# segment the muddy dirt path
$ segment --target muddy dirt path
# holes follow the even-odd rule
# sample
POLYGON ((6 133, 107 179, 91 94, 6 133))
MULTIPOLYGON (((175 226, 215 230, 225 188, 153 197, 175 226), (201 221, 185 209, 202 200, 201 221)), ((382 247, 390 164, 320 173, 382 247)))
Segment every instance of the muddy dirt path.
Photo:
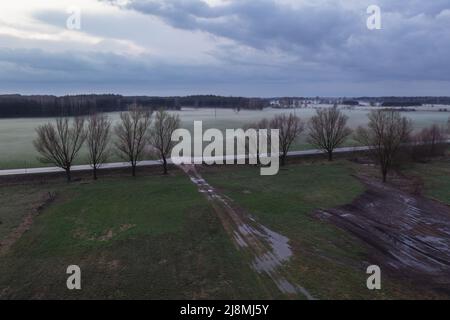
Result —
POLYGON ((398 277, 441 294, 450 295, 450 207, 439 202, 402 191, 397 188, 366 177, 359 177, 368 190, 350 204, 337 208, 315 212, 317 216, 324 220, 330 221, 361 239, 369 246, 370 252, 371 264, 377 264, 384 269, 394 273, 398 277))
POLYGON ((9 250, 15 243, 17 241, 21 238, 24 233, 30 229, 33 223, 34 218, 47 206, 52 202, 53 202, 55 198, 55 194, 51 193, 48 193, 43 196, 42 203, 35 206, 37 207, 32 208, 30 212, 26 215, 24 217, 21 223, 7 235, 4 239, 0 239, 0 256, 5 255, 9 250))
POLYGON ((298 284, 294 283, 286 272, 282 270, 282 266, 289 260, 292 255, 292 251, 289 245, 289 239, 271 230, 259 223, 250 215, 246 213, 240 208, 230 199, 219 192, 205 181, 196 169, 194 165, 182 165, 181 168, 190 178, 192 182, 196 185, 199 191, 205 195, 212 205, 216 213, 220 219, 224 228, 233 240, 236 246, 239 250, 243 250, 251 256, 253 260, 251 266, 257 273, 269 275, 280 291, 288 295, 299 295, 303 296, 307 299, 314 299, 308 291, 298 284))

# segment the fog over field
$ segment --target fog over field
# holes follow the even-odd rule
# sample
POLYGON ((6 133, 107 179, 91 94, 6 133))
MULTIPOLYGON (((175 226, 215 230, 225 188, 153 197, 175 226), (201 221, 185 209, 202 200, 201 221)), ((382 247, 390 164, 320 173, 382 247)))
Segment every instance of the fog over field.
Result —
MULTIPOLYGON (((54 120, 54 118, 17 118, 15 119, 0 119, 0 169, 24 168, 44 166, 37 158, 38 155, 33 146, 32 141, 36 138, 35 127, 54 120)), ((180 111, 169 111, 180 115, 182 127, 192 130, 194 121, 202 120, 204 130, 210 128, 217 128, 221 130, 236 128, 241 128, 246 124, 266 118, 270 118, 278 114, 287 114, 292 113, 300 117, 305 121, 315 114, 315 108, 282 109, 268 108, 260 111, 244 110, 237 111, 230 109, 216 109, 208 108, 202 109, 184 108, 180 111)), ((450 112, 426 111, 405 112, 401 113, 411 119, 416 130, 435 124, 446 125, 450 112)), ((367 124, 369 108, 357 108, 349 109, 343 108, 343 112, 349 117, 349 126, 353 129, 361 125, 367 124)), ((300 150, 312 148, 306 141, 306 132, 296 142, 293 149, 300 150)), ((108 113, 114 125, 118 123, 120 112, 108 113)), ((78 158, 77 163, 87 163, 86 155, 83 151, 78 158)), ((120 161, 116 154, 112 154, 111 161, 120 161)), ((356 143, 350 138, 345 145, 350 146, 356 143)))

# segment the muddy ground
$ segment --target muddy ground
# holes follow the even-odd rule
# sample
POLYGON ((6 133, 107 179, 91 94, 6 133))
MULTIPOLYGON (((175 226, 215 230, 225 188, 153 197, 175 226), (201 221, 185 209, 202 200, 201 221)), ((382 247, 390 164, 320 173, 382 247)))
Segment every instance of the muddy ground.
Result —
MULTIPOLYGON (((372 177, 364 176, 357 176, 368 190, 351 203, 337 208, 317 211, 315 215, 321 219, 328 221, 349 232, 362 240, 368 247, 370 254, 370 264, 379 265, 384 272, 388 272, 397 278, 434 293, 439 296, 450 297, 450 206, 421 196, 416 188, 410 189, 380 182, 372 177)), ((411 182, 403 181, 404 185, 411 186, 411 182)))
POLYGON ((284 236, 273 231, 256 221, 254 217, 236 204, 233 200, 229 198, 208 183, 197 170, 195 165, 182 165, 180 167, 197 187, 200 193, 204 194, 211 204, 222 223, 224 228, 233 241, 238 250, 244 250, 247 255, 251 257, 251 266, 258 274, 268 276, 280 291, 290 297, 300 297, 310 300, 314 300, 314 298, 302 285, 293 281, 292 276, 282 269, 285 262, 289 260, 293 253, 289 244, 289 239, 284 236))

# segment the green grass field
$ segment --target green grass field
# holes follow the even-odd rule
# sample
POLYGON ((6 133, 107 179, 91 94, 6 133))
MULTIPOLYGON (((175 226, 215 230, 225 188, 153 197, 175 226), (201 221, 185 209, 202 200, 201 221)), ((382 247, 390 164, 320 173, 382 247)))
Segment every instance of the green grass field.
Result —
MULTIPOLYGON (((45 298, 68 299, 88 298, 193 299, 266 299, 283 297, 270 281, 250 269, 248 257, 237 250, 223 229, 210 204, 185 175, 174 170, 170 176, 142 175, 136 179, 120 176, 103 178, 97 181, 83 180, 69 184, 64 183, 64 178, 46 183, 11 186, 0 186, 1 208, 0 237, 7 235, 40 200, 48 192, 56 192, 56 199, 35 218, 30 230, 25 233, 0 260, 0 298, 45 298), (82 291, 69 291, 66 287, 66 267, 73 264, 80 265, 82 272, 82 291)), ((269 228, 288 237, 294 255, 285 267, 297 282, 319 299, 372 299, 421 297, 419 293, 388 278, 380 292, 367 291, 365 267, 368 262, 366 249, 361 242, 332 225, 318 220, 312 215, 316 209, 332 207, 350 202, 365 190, 352 174, 356 166, 343 160, 331 163, 324 162, 292 164, 280 171, 279 175, 270 177, 259 176, 259 168, 242 166, 205 168, 201 171, 208 182, 222 191, 269 228)))
MULTIPOLYGON (((154 176, 136 178, 109 178, 93 183, 82 183, 36 186, 34 191, 48 189, 57 190, 57 200, 36 218, 30 231, 26 232, 7 255, 0 258, 0 297, 5 298, 130 298, 173 299, 221 298, 226 299, 249 298, 269 298, 273 295, 265 290, 259 279, 240 255, 222 229, 219 221, 211 212, 209 205, 185 176, 177 174, 169 177, 154 176), (82 272, 82 290, 77 292, 66 290, 66 267, 72 264, 80 265, 82 272)), ((15 214, 19 217, 30 208, 27 200, 20 204, 2 209, 2 216, 15 214)), ((0 195, 3 203, 15 195, 18 188, 2 187, 0 195)), ((0 225, 3 236, 12 223, 0 225)), ((17 196, 18 200, 28 198, 22 194, 17 196)))
POLYGON ((405 170, 406 174, 418 177, 423 181, 424 187, 424 194, 427 196, 435 199, 441 201, 450 205, 450 162, 447 158, 446 160, 438 160, 423 164, 415 164, 410 168, 405 170))
POLYGON ((368 263, 366 249, 362 243, 345 232, 327 223, 321 222, 311 214, 317 209, 333 207, 348 203, 364 191, 363 186, 352 175, 358 168, 346 161, 341 162, 289 165, 274 177, 261 177, 257 168, 210 170, 206 170, 204 177, 214 186, 218 187, 254 216, 263 224, 275 231, 288 237, 294 252, 294 257, 286 268, 295 275, 297 280, 315 296, 321 299, 333 298, 342 299, 375 299, 398 298, 415 298, 421 295, 410 288, 406 287, 392 279, 382 282, 386 284, 381 292, 372 292, 366 289, 366 276, 364 263, 368 263))

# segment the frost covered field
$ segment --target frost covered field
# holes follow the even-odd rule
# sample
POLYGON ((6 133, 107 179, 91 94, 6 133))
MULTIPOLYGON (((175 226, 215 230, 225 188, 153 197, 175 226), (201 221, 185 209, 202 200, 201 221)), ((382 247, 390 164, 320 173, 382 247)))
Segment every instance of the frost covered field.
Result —
MULTIPOLYGON (((52 118, 19 118, 15 119, 0 119, 0 169, 21 168, 43 166, 38 160, 32 142, 35 137, 35 129, 37 126, 53 120, 52 118)), ((209 128, 230 129, 242 127, 244 124, 254 122, 264 118, 270 118, 279 113, 294 113, 306 121, 315 113, 315 108, 287 109, 278 109, 268 108, 261 111, 242 110, 238 112, 230 109, 197 109, 187 108, 180 111, 175 111, 180 115, 183 128, 192 129, 194 120, 202 120, 205 129, 209 128)), ((416 129, 420 129, 434 123, 445 124, 450 116, 450 112, 443 112, 431 111, 425 108, 421 110, 413 112, 406 112, 403 114, 412 119, 416 129)), ((349 116, 349 125, 354 128, 360 125, 365 125, 367 121, 368 108, 359 108, 355 109, 345 109, 344 113, 349 116)), ((306 142, 304 133, 295 146, 296 149, 307 149, 311 147, 306 142)), ((119 113, 109 113, 111 118, 115 123, 119 118, 119 113)), ((77 162, 80 163, 86 163, 83 152, 77 162)), ((350 145, 355 142, 349 140, 346 145, 350 145)), ((113 154, 112 160, 119 160, 113 154)))

